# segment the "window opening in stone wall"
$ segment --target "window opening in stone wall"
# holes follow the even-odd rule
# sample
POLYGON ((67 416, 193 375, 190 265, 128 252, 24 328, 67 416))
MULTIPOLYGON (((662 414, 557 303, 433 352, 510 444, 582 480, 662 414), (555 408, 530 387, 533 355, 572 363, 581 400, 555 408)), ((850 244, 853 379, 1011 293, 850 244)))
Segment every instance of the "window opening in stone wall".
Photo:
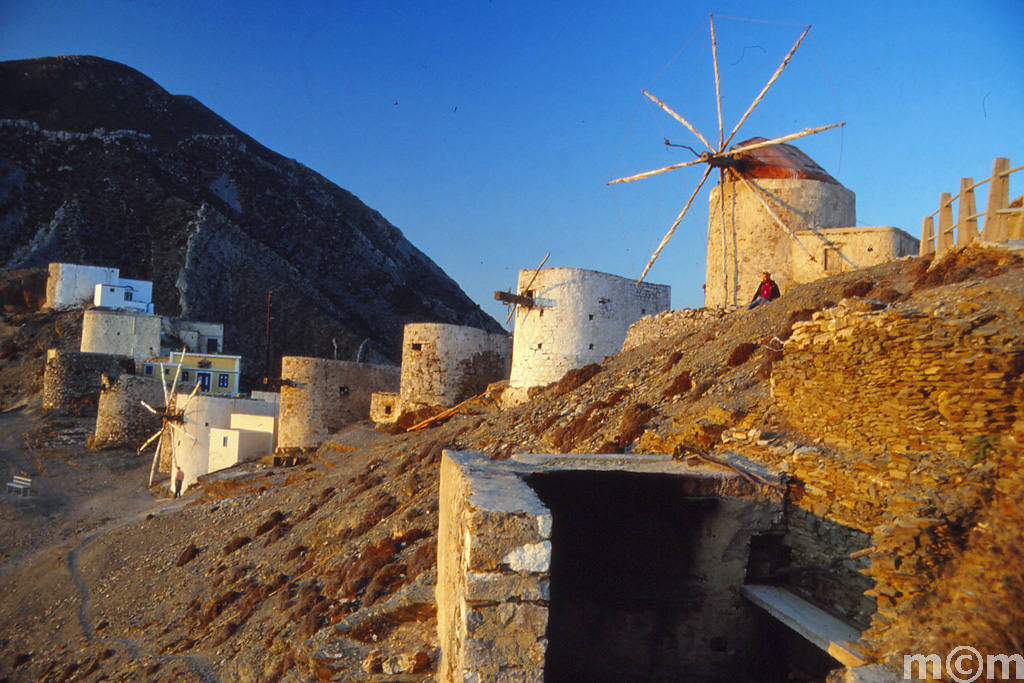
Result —
POLYGON ((588 347, 590 351, 594 349, 594 344, 592 343, 590 343, 588 347))
POLYGON ((539 317, 543 317, 544 311, 543 309, 539 309, 539 317))
POLYGON ((392 407, 391 405, 388 405, 384 406, 384 414, 389 416, 392 412, 392 407))
POLYGON ((826 247, 824 250, 824 270, 827 272, 836 272, 841 270, 841 260, 838 249, 826 247))
POLYGON ((538 343, 536 348, 538 349, 536 350, 541 350, 542 348, 542 343, 538 343))
POLYGON ((642 307, 641 312, 642 315, 646 315, 646 309, 642 307))
POLYGON ((340 386, 339 389, 339 395, 342 396, 348 396, 349 394, 349 388, 346 386, 340 386))
POLYGON ((411 350, 414 351, 418 352, 422 350, 422 343, 412 343, 411 346, 411 350))
POLYGON ((594 319, 594 315, 593 314, 589 314, 588 317, 588 319, 592 321, 594 319))
POLYGON ((228 445, 229 437, 225 436, 224 436, 222 441, 222 445, 223 447, 227 447, 228 445))
POLYGON ((528 298, 534 298, 534 290, 526 290, 525 296, 528 298))

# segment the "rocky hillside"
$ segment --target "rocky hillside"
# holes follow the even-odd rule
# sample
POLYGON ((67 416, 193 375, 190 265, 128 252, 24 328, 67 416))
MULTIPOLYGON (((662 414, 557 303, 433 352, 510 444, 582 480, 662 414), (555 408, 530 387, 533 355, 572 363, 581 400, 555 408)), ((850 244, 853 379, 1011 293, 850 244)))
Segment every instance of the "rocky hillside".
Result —
MULTIPOLYGON (((27 472, 39 486, 34 499, 0 498, 0 681, 200 681, 204 682, 431 681, 438 661, 433 592, 437 527, 438 465, 444 448, 478 451, 499 460, 520 452, 674 453, 680 459, 739 455, 789 474, 786 546, 792 558, 783 580, 865 628, 865 656, 898 664, 900 652, 943 652, 966 642, 984 652, 1018 652, 1024 613, 1020 492, 1024 431, 1020 410, 1024 339, 1024 259, 1004 250, 968 249, 938 261, 911 259, 798 286, 775 302, 747 312, 675 311, 648 318, 635 326, 626 351, 562 378, 519 407, 496 414, 464 415, 431 429, 388 436, 363 423, 338 433, 298 468, 252 463, 213 475, 179 502, 141 488, 149 466, 130 453, 90 453, 80 446, 87 423, 67 418, 48 422, 24 411, 0 415, 0 474, 27 472), (926 439, 906 416, 927 422, 926 439)), ((876 680, 902 680, 899 668, 876 680)))
POLYGON ((95 57, 60 57, 0 63, 0 237, 0 269, 31 268, 58 261, 120 268, 123 278, 152 280, 157 313, 226 323, 226 351, 258 362, 247 365, 249 378, 263 374, 267 292, 274 290, 273 354, 334 357, 336 340, 339 358, 353 358, 363 339, 372 339, 381 353, 396 359, 404 323, 443 322, 499 331, 500 326, 471 301, 453 280, 378 213, 316 173, 263 147, 191 97, 171 95, 145 76, 125 66, 95 57))

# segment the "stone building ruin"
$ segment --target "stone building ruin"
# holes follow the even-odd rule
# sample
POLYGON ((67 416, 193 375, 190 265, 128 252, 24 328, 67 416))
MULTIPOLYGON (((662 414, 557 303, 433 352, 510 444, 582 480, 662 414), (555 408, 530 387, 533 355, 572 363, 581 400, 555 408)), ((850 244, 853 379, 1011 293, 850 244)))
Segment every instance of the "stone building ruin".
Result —
POLYGON ((520 270, 516 298, 517 306, 509 388, 502 400, 510 405, 527 400, 529 389, 556 381, 569 371, 603 359, 620 351, 630 326, 641 318, 670 309, 670 286, 644 283, 601 272, 570 268, 551 268, 538 270, 520 270))
POLYGON ((798 661, 804 671, 826 672, 839 665, 863 663, 847 642, 857 640, 859 632, 778 587, 757 583, 784 563, 779 542, 786 530, 784 475, 733 456, 765 483, 757 484, 736 472, 676 461, 670 456, 519 455, 499 462, 478 454, 446 451, 442 463, 438 538, 437 613, 442 655, 437 679, 443 683, 519 681, 699 681, 742 681, 745 674, 788 676, 790 663, 798 661), (796 611, 787 615, 775 610, 780 599, 796 611), (803 617, 820 619, 819 625, 808 629, 803 617))
POLYGON ((47 411, 52 410, 72 410, 82 402, 99 401, 101 392, 103 377, 116 378, 122 375, 134 373, 135 365, 132 358, 113 354, 85 353, 73 351, 51 349, 47 353, 44 375, 42 408, 47 411))
POLYGON ((99 400, 94 435, 89 443, 89 447, 99 449, 123 446, 137 447, 161 427, 161 420, 142 405, 143 401, 158 411, 164 408, 164 390, 159 379, 130 374, 124 374, 115 378, 103 376, 103 385, 99 400))
POLYGON ((371 418, 378 423, 394 422, 402 412, 410 412, 428 407, 450 408, 469 398, 482 394, 490 384, 507 379, 511 368, 512 342, 506 334, 488 332, 476 328, 436 323, 418 323, 405 325, 403 340, 399 394, 380 392, 374 396, 371 408, 371 418))
MULTIPOLYGON (((729 307, 745 304, 751 299, 763 272, 770 272, 783 293, 794 285, 854 268, 878 264, 918 253, 919 241, 904 231, 890 226, 861 227, 856 224, 855 195, 794 145, 777 144, 737 154, 738 167, 729 171, 724 183, 713 188, 710 194, 705 294, 705 307, 729 307)), ((737 143, 736 147, 764 141, 761 137, 737 143)))
POLYGON ((282 362, 282 384, 280 396, 280 447, 314 447, 325 441, 329 434, 369 416, 371 407, 371 396, 376 392, 393 392, 399 389, 401 371, 399 367, 304 357, 283 357, 282 362))

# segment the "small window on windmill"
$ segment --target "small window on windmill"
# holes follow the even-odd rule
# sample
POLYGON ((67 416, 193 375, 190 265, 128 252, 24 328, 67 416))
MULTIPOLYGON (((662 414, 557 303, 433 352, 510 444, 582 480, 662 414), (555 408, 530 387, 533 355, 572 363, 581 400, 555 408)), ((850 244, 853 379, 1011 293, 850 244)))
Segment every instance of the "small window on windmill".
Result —
POLYGON ((592 343, 590 343, 588 348, 590 349, 588 350, 593 350, 594 348, 594 344, 592 343))
POLYGON ((228 445, 229 437, 225 436, 224 436, 222 441, 222 445, 223 447, 227 447, 228 445))
POLYGON ((384 414, 389 416, 392 412, 392 406, 390 405, 385 405, 384 408, 384 414))
POLYGON ((418 342, 415 342, 411 344, 411 350, 415 352, 420 352, 422 349, 422 343, 418 342))
POLYGON ((339 394, 341 397, 348 396, 349 394, 349 388, 346 386, 340 386, 339 389, 339 394))
POLYGON ((528 298, 534 298, 534 290, 526 290, 524 296, 528 298))
POLYGON ((544 309, 540 307, 539 312, 539 317, 543 317, 544 313, 544 309))
POLYGON ((646 315, 646 309, 642 307, 641 312, 642 315, 646 315))
POLYGON ((838 249, 829 247, 825 247, 824 252, 824 268, 825 272, 838 272, 842 270, 840 253, 838 249))
POLYGON ((594 318, 594 314, 589 314, 588 317, 588 319, 592 321, 594 318))

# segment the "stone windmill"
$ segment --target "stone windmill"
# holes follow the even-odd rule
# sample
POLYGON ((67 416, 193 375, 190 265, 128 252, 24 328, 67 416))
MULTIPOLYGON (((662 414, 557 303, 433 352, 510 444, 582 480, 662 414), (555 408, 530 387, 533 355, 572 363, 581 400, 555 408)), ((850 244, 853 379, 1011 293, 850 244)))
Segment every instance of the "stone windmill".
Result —
POLYGON ((164 397, 164 407, 162 411, 154 408, 144 401, 140 401, 144 408, 161 418, 162 422, 160 429, 151 436, 138 450, 139 454, 155 440, 156 444, 148 482, 148 486, 152 486, 163 443, 163 435, 170 430, 176 430, 187 436, 195 442, 195 438, 180 426, 185 420, 184 416, 186 408, 194 396, 198 393, 200 386, 198 382, 179 407, 177 403, 176 388, 181 372, 185 349, 182 349, 182 358, 177 365, 170 389, 168 389, 165 373, 160 373, 164 397))
POLYGON ((854 194, 843 187, 802 152, 787 142, 845 125, 840 123, 811 128, 773 139, 751 138, 729 147, 737 133, 787 66, 811 28, 806 28, 728 135, 723 127, 721 85, 714 20, 709 16, 719 133, 717 143, 710 142, 689 121, 644 89, 643 94, 685 127, 707 148, 702 152, 665 140, 665 145, 690 149, 695 159, 608 181, 610 185, 630 182, 690 166, 705 165, 703 175, 681 211, 651 256, 639 279, 643 280, 687 213, 698 194, 715 169, 720 181, 710 194, 707 272, 705 306, 731 306, 743 301, 759 280, 762 270, 782 274, 781 286, 794 280, 788 277, 790 241, 799 246, 814 263, 818 258, 798 232, 809 230, 827 249, 832 247, 833 259, 847 259, 820 229, 855 224, 854 194), (765 221, 775 226, 766 235, 763 226, 765 221), (760 214, 760 221, 748 221, 750 213, 760 214))

